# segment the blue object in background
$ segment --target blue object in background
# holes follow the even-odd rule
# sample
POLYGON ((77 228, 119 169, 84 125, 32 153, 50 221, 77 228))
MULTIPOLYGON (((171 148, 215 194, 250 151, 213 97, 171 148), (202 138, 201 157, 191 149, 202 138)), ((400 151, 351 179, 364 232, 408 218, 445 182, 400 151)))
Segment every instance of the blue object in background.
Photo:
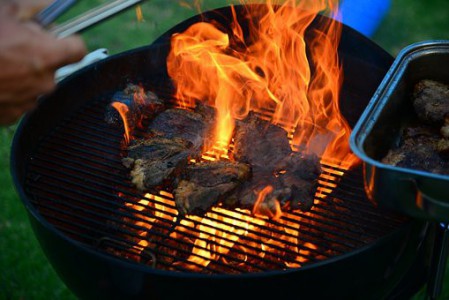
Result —
POLYGON ((373 35, 380 24, 383 18, 388 12, 390 8, 391 2, 390 0, 342 0, 340 5, 341 19, 342 23, 355 29, 368 37, 373 35))

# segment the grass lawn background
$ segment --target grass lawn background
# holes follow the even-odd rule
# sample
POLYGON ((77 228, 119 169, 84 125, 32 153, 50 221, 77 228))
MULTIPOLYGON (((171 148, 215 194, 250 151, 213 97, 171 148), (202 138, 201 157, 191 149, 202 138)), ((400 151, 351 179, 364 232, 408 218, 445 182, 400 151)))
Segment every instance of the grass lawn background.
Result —
MULTIPOLYGON (((34 236, 26 215, 25 209, 14 191, 9 172, 9 155, 11 140, 15 129, 15 125, 7 127, 0 128, 0 299, 76 299, 60 280, 48 262, 34 236)), ((189 17, 195 15, 197 11, 180 6, 178 1, 151 0, 142 5, 145 21, 141 23, 136 21, 135 13, 132 9, 109 20, 82 34, 90 51, 100 48, 106 48, 113 54, 148 44, 164 32, 176 24, 189 17)), ((415 42, 433 39, 449 39, 449 0, 392 0, 391 9, 372 39, 394 56, 404 47, 415 42)), ((64 19, 108 1, 92 0, 90 1, 80 1, 64 19)), ((206 10, 227 5, 229 1, 219 0, 205 0, 202 7, 206 10)), ((442 299, 449 299, 449 274, 447 274, 442 299)), ((418 299, 425 299, 422 293, 414 297, 418 299)))

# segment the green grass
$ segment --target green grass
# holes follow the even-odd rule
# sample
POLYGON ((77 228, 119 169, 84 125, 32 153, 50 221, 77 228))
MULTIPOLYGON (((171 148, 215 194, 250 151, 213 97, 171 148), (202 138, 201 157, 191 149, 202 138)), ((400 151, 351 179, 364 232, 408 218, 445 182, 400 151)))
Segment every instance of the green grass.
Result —
POLYGON ((445 0, 431 0, 427 1, 421 0, 392 0, 392 5, 391 9, 376 33, 373 38, 378 44, 395 56, 402 48, 413 43, 426 40, 437 39, 449 39, 449 1, 445 0))
MULTIPOLYGON (((15 193, 9 172, 9 154, 11 141, 15 126, 0 128, 0 299, 71 299, 75 298, 60 280, 48 262, 35 238, 28 221, 25 209, 15 193)), ((103 23, 88 31, 82 35, 91 51, 100 48, 109 48, 110 55, 148 44, 174 25, 191 16, 198 13, 194 10, 189 10, 178 5, 178 1, 153 0, 142 5, 145 21, 141 23, 136 21, 134 10, 132 9, 103 23)), ((431 39, 449 39, 449 1, 445 0, 393 0, 392 8, 379 29, 373 38, 375 42, 395 56, 404 47, 414 42, 431 39)), ((64 17, 65 19, 107 1, 93 0, 91 1, 81 1, 64 17)), ((204 9, 210 9, 226 5, 228 1, 223 0, 207 1, 203 5, 204 9)), ((449 299, 449 275, 447 281, 442 299, 449 299)), ((416 299, 425 299, 422 292, 416 299)))

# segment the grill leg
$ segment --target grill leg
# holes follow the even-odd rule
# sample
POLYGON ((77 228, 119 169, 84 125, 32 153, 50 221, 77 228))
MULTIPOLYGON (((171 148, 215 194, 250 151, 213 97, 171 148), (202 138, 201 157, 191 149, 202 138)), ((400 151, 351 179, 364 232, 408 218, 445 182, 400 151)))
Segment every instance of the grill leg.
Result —
POLYGON ((427 295, 429 299, 436 299, 441 294, 445 272, 449 250, 449 224, 441 223, 437 225, 435 237, 434 248, 432 256, 431 266, 430 271, 430 277, 428 282, 427 291, 427 295))

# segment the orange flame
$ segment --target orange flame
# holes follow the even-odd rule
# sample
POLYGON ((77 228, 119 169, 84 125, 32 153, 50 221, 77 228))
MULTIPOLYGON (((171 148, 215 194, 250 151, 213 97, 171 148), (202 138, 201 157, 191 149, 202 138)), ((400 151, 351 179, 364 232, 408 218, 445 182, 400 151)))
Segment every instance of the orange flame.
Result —
MULTIPOLYGON (((265 5, 247 6, 248 12, 255 20, 250 22, 246 31, 251 38, 249 42, 233 8, 233 21, 230 33, 224 32, 212 24, 203 22, 192 25, 184 32, 172 36, 172 47, 167 60, 168 71, 176 86, 176 97, 181 107, 192 108, 198 99, 216 108, 217 112, 215 143, 210 149, 206 149, 201 159, 210 160, 222 158, 228 159, 225 153, 231 143, 235 120, 245 118, 250 111, 256 112, 288 132, 293 150, 315 153, 331 167, 337 167, 338 171, 325 167, 329 174, 322 174, 319 181, 321 185, 315 197, 315 205, 335 187, 335 179, 342 175, 341 169, 348 169, 359 160, 350 152, 349 143, 350 127, 340 113, 338 97, 343 79, 337 53, 341 32, 341 25, 332 18, 323 18, 316 26, 310 27, 318 14, 338 15, 337 0, 287 0, 278 5, 268 0, 265 5)), ((252 212, 242 209, 228 210, 221 207, 214 207, 203 217, 189 215, 180 220, 171 194, 163 192, 158 196, 148 194, 144 200, 128 206, 146 223, 147 231, 141 234, 142 240, 136 243, 135 250, 141 251, 150 244, 146 235, 153 226, 162 220, 173 223, 176 228, 170 235, 191 245, 191 251, 185 259, 172 264, 199 271, 218 259, 228 265, 226 254, 233 253, 243 263, 255 256, 264 257, 273 253, 282 258, 287 251, 295 254, 282 262, 286 268, 296 268, 305 264, 318 248, 314 243, 301 240, 299 228, 309 220, 293 212, 282 212, 278 201, 274 201, 275 208, 268 213, 263 205, 274 188, 267 186, 260 191, 252 212), (152 218, 142 214, 143 206, 155 211, 152 218)))
POLYGON ((274 207, 265 207, 263 204, 266 198, 269 194, 273 192, 273 186, 269 185, 265 187, 257 194, 257 199, 255 203, 252 211, 253 215, 269 216, 270 217, 274 220, 278 220, 282 216, 282 212, 280 204, 278 200, 274 198, 274 203, 269 203, 269 205, 274 205, 274 207), (274 214, 273 212, 274 209, 274 214))
POLYGON ((293 149, 316 154, 326 160, 336 161, 347 170, 358 159, 350 152, 349 143, 350 128, 340 113, 338 102, 342 80, 342 70, 338 60, 337 49, 341 33, 341 24, 332 18, 322 18, 317 26, 310 29, 310 25, 319 13, 326 13, 332 16, 338 15, 337 0, 303 1, 286 0, 282 5, 276 5, 270 0, 265 5, 247 6, 248 12, 256 21, 249 21, 248 29, 251 41, 246 40, 233 8, 234 21, 231 25, 232 33, 226 33, 210 23, 200 22, 192 25, 185 32, 173 35, 171 51, 167 60, 168 71, 176 86, 176 97, 182 107, 193 107, 196 100, 201 100, 217 108, 217 119, 215 141, 215 146, 225 149, 231 143, 235 119, 242 119, 252 110, 258 112, 270 111, 270 120, 290 133, 293 149))
POLYGON ((128 144, 130 140, 130 129, 127 116, 129 110, 128 106, 120 102, 114 102, 110 105, 113 107, 117 110, 123 122, 124 130, 125 130, 124 135, 125 143, 128 144))
POLYGON ((133 109, 134 106, 140 107, 144 107, 146 104, 146 96, 144 88, 141 86, 134 86, 135 90, 133 93, 133 103, 131 103, 131 109, 125 103, 119 102, 112 102, 111 105, 118 112, 123 123, 124 129, 124 138, 125 144, 129 144, 132 136, 132 132, 136 126, 141 128, 143 127, 142 122, 144 116, 142 114, 136 113, 133 109), (130 122, 130 117, 132 119, 130 122))

